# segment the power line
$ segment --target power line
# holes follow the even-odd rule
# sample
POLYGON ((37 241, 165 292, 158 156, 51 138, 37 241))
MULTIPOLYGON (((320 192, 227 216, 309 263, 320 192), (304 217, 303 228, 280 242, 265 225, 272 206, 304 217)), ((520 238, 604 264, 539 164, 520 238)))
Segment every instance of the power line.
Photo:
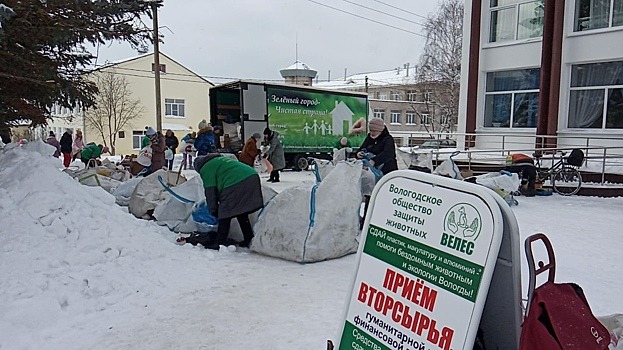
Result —
POLYGON ((422 15, 406 10, 384 2, 379 0, 373 0, 375 1, 382 4, 395 9, 402 11, 424 19, 428 19, 428 18, 422 15))
POLYGON ((376 12, 395 18, 422 26, 424 26, 424 24, 414 21, 398 16, 385 12, 363 5, 347 0, 341 0, 343 1, 351 4, 357 6, 376 12))
POLYGON ((388 27, 395 29, 412 34, 426 38, 426 36, 406 29, 401 28, 381 22, 362 16, 353 13, 337 8, 312 0, 307 0, 307 1, 338 11, 356 17, 372 22, 388 27))

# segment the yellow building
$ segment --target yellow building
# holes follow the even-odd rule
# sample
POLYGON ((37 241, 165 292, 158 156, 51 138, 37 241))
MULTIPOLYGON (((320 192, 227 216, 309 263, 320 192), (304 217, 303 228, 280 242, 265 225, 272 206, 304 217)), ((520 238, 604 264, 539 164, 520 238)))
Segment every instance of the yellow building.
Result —
MULTIPOLYGON (((160 52, 161 109, 163 134, 168 128, 172 130, 179 140, 190 131, 197 131, 197 126, 202 119, 210 120, 208 91, 213 84, 164 54, 160 52)), ((131 93, 129 100, 139 100, 141 111, 137 117, 132 119, 123 129, 116 133, 115 154, 125 154, 138 153, 146 126, 156 128, 154 64, 153 53, 143 55, 105 65, 90 73, 92 80, 97 80, 94 75, 111 73, 116 77, 123 77, 128 84, 128 89, 131 93)), ((111 144, 109 140, 104 141, 100 133, 87 122, 84 127, 85 139, 90 142, 111 144)), ((100 86, 100 93, 104 90, 100 86)))

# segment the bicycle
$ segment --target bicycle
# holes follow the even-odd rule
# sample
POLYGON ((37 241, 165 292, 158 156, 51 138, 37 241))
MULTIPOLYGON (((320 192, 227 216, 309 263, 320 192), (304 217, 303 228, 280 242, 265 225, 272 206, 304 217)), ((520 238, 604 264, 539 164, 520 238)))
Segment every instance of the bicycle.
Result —
POLYGON ((584 159, 584 153, 578 149, 574 149, 568 157, 565 157, 566 153, 562 151, 556 151, 553 156, 555 163, 549 168, 543 167, 541 163, 542 156, 539 152, 534 154, 536 171, 536 182, 544 183, 548 179, 554 191, 561 195, 568 196, 576 194, 580 190, 582 183, 582 177, 578 168, 581 166, 584 159), (558 159, 557 155, 560 155, 558 159))

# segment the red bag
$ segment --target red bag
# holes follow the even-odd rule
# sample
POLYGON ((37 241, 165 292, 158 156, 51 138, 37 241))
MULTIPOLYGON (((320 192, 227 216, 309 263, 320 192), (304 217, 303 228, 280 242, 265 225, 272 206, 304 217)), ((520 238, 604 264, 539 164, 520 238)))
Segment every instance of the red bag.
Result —
POLYGON ((610 336, 608 331, 593 315, 581 288, 575 284, 571 283, 557 284, 549 281, 535 289, 528 314, 522 326, 519 350, 607 350, 610 342, 610 336))

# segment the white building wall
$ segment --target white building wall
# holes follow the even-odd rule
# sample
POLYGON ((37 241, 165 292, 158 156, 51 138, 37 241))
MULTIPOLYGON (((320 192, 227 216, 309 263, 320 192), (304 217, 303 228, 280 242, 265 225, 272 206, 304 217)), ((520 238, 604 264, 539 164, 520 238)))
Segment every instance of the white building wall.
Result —
MULTIPOLYGON (((571 69, 572 64, 623 60, 623 27, 617 27, 577 32, 573 32, 575 9, 575 0, 570 0, 566 2, 562 55, 561 80, 559 102, 558 134, 560 147, 593 145, 612 146, 622 146, 620 140, 623 135, 623 130, 612 129, 607 130, 567 129, 567 123, 569 108, 569 93, 571 69), (608 137, 611 139, 597 140, 586 140, 594 137, 608 137)), ((508 149, 524 149, 527 137, 536 133, 536 128, 490 128, 484 127, 486 76, 487 72, 540 67, 542 38, 536 38, 498 43, 488 43, 490 14, 488 0, 474 0, 482 2, 480 40, 476 133, 478 134, 476 147, 486 149, 500 148, 504 139, 504 147, 508 149), (513 135, 522 136, 514 140, 513 135)), ((462 70, 459 112, 459 132, 465 132, 466 128, 465 124, 469 67, 469 49, 472 0, 465 0, 465 7, 462 70)))

